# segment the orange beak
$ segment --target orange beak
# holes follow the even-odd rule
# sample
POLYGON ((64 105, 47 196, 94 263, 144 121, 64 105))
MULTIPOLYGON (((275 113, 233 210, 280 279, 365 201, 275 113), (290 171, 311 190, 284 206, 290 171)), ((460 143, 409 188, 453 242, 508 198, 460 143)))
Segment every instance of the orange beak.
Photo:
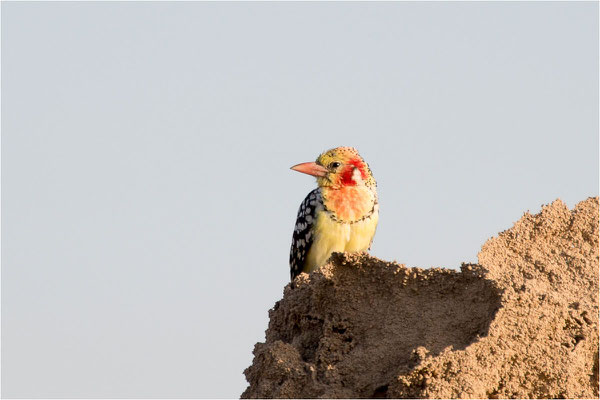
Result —
POLYGON ((324 177, 328 172, 328 170, 322 166, 319 165, 314 162, 305 162, 307 163, 302 163, 291 167, 291 169, 300 172, 311 175, 317 177, 324 177))

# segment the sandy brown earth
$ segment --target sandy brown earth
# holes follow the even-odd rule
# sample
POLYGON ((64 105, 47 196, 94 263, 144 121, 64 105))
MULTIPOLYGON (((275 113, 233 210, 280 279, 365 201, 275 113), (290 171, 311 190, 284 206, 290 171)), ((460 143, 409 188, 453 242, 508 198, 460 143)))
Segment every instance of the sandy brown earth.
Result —
POLYGON ((598 198, 588 198, 571 211, 558 199, 536 215, 526 214, 510 229, 487 241, 478 256, 479 265, 463 265, 462 270, 407 268, 403 265, 382 261, 364 254, 334 254, 330 263, 310 275, 302 274, 296 288, 286 287, 282 298, 269 313, 270 320, 265 343, 256 343, 254 362, 245 372, 249 385, 241 398, 355 398, 359 397, 420 398, 598 398, 598 311, 599 213, 598 198))

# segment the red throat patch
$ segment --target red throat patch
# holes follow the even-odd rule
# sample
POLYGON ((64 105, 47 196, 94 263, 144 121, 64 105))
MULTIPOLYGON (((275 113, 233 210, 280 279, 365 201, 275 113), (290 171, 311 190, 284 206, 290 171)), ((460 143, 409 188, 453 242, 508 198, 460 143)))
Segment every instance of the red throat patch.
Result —
POLYGON ((353 221, 358 219, 370 212, 373 207, 373 194, 369 189, 362 187, 358 187, 354 186, 346 186, 339 189, 335 189, 327 190, 326 194, 325 205, 329 210, 333 211, 340 220, 347 221, 353 221))

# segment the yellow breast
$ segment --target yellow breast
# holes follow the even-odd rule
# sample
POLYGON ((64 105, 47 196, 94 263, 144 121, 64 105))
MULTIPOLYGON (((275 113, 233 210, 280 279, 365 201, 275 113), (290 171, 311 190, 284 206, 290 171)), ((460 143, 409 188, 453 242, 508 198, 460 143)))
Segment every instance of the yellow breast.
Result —
POLYGON ((368 250, 370 246, 375 233, 378 220, 378 205, 374 205, 373 212, 368 218, 352 223, 345 223, 333 220, 325 211, 320 211, 317 217, 313 242, 307 256, 303 272, 310 272, 322 265, 325 264, 333 252, 358 252, 368 250))

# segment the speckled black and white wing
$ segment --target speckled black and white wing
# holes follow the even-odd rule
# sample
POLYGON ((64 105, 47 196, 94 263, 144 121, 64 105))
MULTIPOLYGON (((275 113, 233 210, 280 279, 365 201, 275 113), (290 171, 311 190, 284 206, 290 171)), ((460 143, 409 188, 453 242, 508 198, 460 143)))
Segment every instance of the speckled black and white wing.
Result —
POLYGON ((309 193, 301 204, 299 209, 293 234, 289 260, 290 264, 291 281, 303 271, 305 264, 306 258, 314 239, 313 225, 316 220, 317 203, 321 200, 320 189, 317 188, 309 193))

